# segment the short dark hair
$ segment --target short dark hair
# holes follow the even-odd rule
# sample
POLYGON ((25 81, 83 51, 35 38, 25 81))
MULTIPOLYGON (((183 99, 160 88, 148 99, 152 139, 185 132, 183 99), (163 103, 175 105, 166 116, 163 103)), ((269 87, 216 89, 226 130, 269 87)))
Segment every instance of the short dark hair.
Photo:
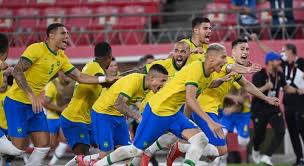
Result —
POLYGON ((154 66, 153 64, 149 70, 149 73, 154 71, 155 72, 161 73, 167 75, 168 75, 168 70, 167 72, 166 68, 159 64, 154 64, 154 66))
POLYGON ((297 52, 297 49, 295 45, 290 43, 286 43, 288 44, 285 44, 286 49, 291 50, 293 54, 295 54, 296 56, 297 52))
POLYGON ((2 53, 2 54, 7 52, 9 46, 9 42, 8 38, 4 33, 0 33, 0 53, 2 53))
POLYGON ((139 66, 144 65, 145 65, 148 59, 155 59, 155 57, 151 54, 146 54, 146 55, 140 58, 138 64, 139 66))
POLYGON ((116 58, 114 57, 112 57, 112 61, 116 61, 116 58))
POLYGON ((194 28, 202 23, 210 23, 210 20, 208 18, 204 17, 195 17, 192 21, 192 29, 194 29, 194 28))
POLYGON ((46 30, 47 37, 49 37, 49 34, 53 32, 53 31, 58 29, 60 27, 64 27, 66 26, 60 23, 52 23, 54 24, 50 24, 47 28, 47 32, 46 30))
POLYGON ((235 40, 232 42, 232 48, 233 48, 237 45, 243 43, 248 43, 248 40, 243 38, 239 38, 235 40))
POLYGON ((112 51, 110 44, 106 42, 102 42, 98 43, 95 45, 94 54, 95 57, 107 57, 111 55, 112 51))

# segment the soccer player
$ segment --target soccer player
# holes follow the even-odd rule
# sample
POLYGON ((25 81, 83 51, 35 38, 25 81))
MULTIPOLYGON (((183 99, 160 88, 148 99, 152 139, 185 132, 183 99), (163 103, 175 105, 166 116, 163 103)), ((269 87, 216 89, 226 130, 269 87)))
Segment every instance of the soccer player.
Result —
POLYGON ((167 80, 168 74, 167 70, 162 66, 158 64, 154 64, 149 70, 148 74, 142 74, 136 73, 128 75, 122 78, 116 82, 106 91, 98 98, 93 106, 91 114, 93 132, 98 146, 101 151, 99 154, 95 155, 88 156, 84 158, 80 156, 78 162, 84 165, 91 159, 103 158, 111 151, 118 146, 125 146, 130 144, 130 138, 127 124, 125 116, 134 119, 138 122, 142 121, 141 120, 141 114, 137 112, 129 110, 128 104, 143 100, 147 91, 151 90, 155 93, 160 89, 167 80))
POLYGON ((68 38, 69 38, 68 32, 64 25, 59 23, 55 23, 48 26, 47 31, 47 36, 48 38, 46 42, 35 43, 27 47, 21 56, 13 71, 13 75, 15 79, 13 84, 8 92, 4 102, 4 108, 7 120, 8 128, 8 134, 11 138, 14 145, 19 149, 24 150, 26 146, 26 142, 29 135, 30 135, 35 147, 26 165, 36 166, 41 164, 43 159, 49 151, 49 138, 47 120, 42 108, 42 106, 39 95, 50 79, 60 70, 70 77, 80 83, 96 84, 104 82, 108 80, 112 81, 116 79, 112 77, 96 76, 91 76, 82 73, 71 64, 68 59, 63 50, 67 47, 68 38))
MULTIPOLYGON (((219 137, 223 137, 221 126, 217 123, 210 119, 208 115, 203 112, 196 99, 196 93, 198 89, 206 89, 212 81, 211 73, 215 71, 219 71, 226 62, 226 56, 225 47, 215 44, 209 47, 206 53, 206 58, 204 62, 200 61, 195 62, 188 65, 183 68, 178 72, 175 75, 162 89, 153 96, 150 99, 144 110, 142 120, 138 127, 133 145, 124 146, 117 149, 106 157, 95 163, 95 166, 109 165, 116 162, 129 158, 141 155, 144 149, 152 143, 159 137, 169 131, 179 137, 189 141, 191 145, 185 157, 184 166, 189 165, 194 165, 198 161, 205 146, 207 145, 208 141, 203 132, 193 123, 180 112, 179 109, 185 102, 196 112, 207 121, 209 125, 212 129, 219 137)), ((190 52, 189 46, 186 52, 190 52)))
MULTIPOLYGON (((101 93, 104 84, 77 84, 74 91, 74 94, 68 106, 66 107, 61 115, 61 123, 63 131, 65 137, 67 142, 75 155, 88 155, 89 153, 90 145, 94 145, 95 143, 92 133, 91 122, 90 110, 97 99, 101 93)), ((106 42, 102 42, 95 45, 94 52, 95 60, 87 63, 82 70, 82 73, 87 74, 93 76, 104 76, 106 70, 109 66, 111 62, 112 58, 112 49, 110 45, 106 42)), ((76 165, 76 157, 69 161, 67 165, 76 165)))
POLYGON ((48 83, 45 89, 45 93, 43 103, 42 101, 43 107, 47 109, 47 118, 48 126, 50 134, 50 145, 52 149, 55 149, 53 156, 51 160, 48 165, 51 166, 55 165, 58 160, 63 156, 68 146, 65 142, 65 139, 62 132, 60 122, 60 114, 70 101, 72 97, 74 88, 75 82, 70 79, 70 78, 66 76, 60 70, 58 73, 58 78, 54 79, 48 83))
MULTIPOLYGON (((0 154, 19 155, 20 155, 24 152, 23 151, 17 148, 8 140, 6 136, 5 137, 6 131, 2 131, 7 127, 5 115, 3 110, 3 106, 0 107, 0 109, 3 111, 0 111, 1 121, 1 128, 3 129, 0 129, 0 154)), ((9 43, 8 39, 6 35, 2 33, 0 33, 0 69, 1 71, 6 69, 8 65, 5 62, 6 59, 8 54, 9 47, 9 43)), ((0 82, 2 85, 3 80, 1 78, 0 82)), ((3 96, 4 97, 2 93, 1 96, 3 96)), ((1 103, 3 103, 2 101, 1 103)))
POLYGON ((190 55, 188 62, 187 60, 187 64, 197 60, 204 60, 204 57, 209 43, 212 30, 211 24, 209 18, 197 17, 192 20, 192 34, 191 38, 187 39, 186 39, 181 40, 185 42, 190 46, 191 57, 190 55))

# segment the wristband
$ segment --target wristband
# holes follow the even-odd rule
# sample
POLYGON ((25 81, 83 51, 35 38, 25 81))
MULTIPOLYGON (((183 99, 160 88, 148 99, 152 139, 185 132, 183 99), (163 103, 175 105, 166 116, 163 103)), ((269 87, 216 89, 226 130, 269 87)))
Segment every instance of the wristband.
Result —
POLYGON ((101 83, 105 83, 106 81, 106 76, 98 76, 98 82, 101 83))

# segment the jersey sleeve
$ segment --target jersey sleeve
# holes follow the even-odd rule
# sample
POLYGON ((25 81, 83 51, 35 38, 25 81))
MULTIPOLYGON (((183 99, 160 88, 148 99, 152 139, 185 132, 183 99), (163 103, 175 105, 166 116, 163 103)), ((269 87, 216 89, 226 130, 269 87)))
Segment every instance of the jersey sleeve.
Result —
POLYGON ((69 61, 69 59, 65 56, 67 55, 63 55, 62 66, 61 67, 61 71, 62 71, 67 75, 72 72, 75 68, 69 61))
POLYGON ((123 85, 120 89, 120 93, 118 93, 128 98, 129 99, 133 97, 131 96, 134 96, 138 89, 140 85, 138 85, 138 81, 139 83, 138 79, 133 78, 126 80, 129 81, 122 84, 123 85))
MULTIPOLYGON (((235 60, 232 58, 228 56, 227 59, 227 63, 222 67, 221 72, 224 72, 226 76, 227 73, 228 75, 228 73, 227 69, 228 65, 234 65, 235 64, 235 60)), ((232 77, 234 81, 239 81, 242 77, 242 75, 237 73, 238 74, 234 74, 232 77)))
POLYGON ((199 63, 192 63, 192 64, 187 66, 188 71, 186 75, 185 76, 186 80, 185 83, 186 87, 188 85, 193 85, 197 87, 198 89, 199 87, 199 81, 203 74, 203 70, 199 68, 203 68, 203 65, 202 67, 201 62, 197 62, 199 63), (189 74, 190 73, 192 74, 189 74))
POLYGON ((57 90, 53 82, 49 82, 46 87, 45 90, 45 97, 47 97, 51 99, 52 100, 55 98, 56 94, 56 90, 57 90))
POLYGON ((40 57, 40 55, 38 51, 39 50, 41 49, 39 44, 35 43, 36 44, 33 44, 27 47, 25 51, 22 53, 21 58, 25 59, 32 64, 36 62, 40 57))

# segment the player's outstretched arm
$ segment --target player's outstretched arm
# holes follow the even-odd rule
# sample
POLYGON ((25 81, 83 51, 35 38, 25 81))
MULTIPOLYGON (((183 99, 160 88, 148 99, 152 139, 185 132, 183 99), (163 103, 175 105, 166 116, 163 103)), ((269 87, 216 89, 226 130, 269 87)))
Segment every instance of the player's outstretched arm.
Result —
POLYGON ((275 51, 266 45, 261 42, 260 41, 258 38, 257 34, 254 33, 250 35, 250 37, 253 41, 257 43, 258 47, 265 53, 270 52, 275 52, 275 51))
POLYGON ((142 121, 141 120, 141 115, 137 112, 130 110, 127 104, 127 101, 130 99, 125 96, 121 94, 120 94, 116 100, 114 106, 119 112, 130 118, 132 118, 134 119, 138 122, 142 121))
POLYGON ((28 96, 32 103, 32 108, 35 113, 37 113, 43 111, 42 109, 42 105, 39 97, 34 94, 32 90, 29 86, 26 80, 24 73, 27 70, 31 67, 32 63, 30 62, 26 59, 21 57, 15 67, 12 73, 18 85, 28 96))
POLYGON ((241 74, 252 74, 257 72, 261 70, 262 68, 262 66, 258 64, 252 64, 251 66, 247 67, 242 65, 236 64, 229 64, 231 65, 227 65, 227 72, 232 72, 230 71, 235 72, 241 74))
POLYGON ((87 84, 91 84, 106 83, 112 83, 122 77, 118 76, 92 76, 82 73, 77 69, 75 68, 72 72, 68 74, 69 77, 73 79, 79 83, 87 84))
POLYGON ((279 106, 279 99, 275 97, 269 97, 265 95, 254 85, 245 78, 243 76, 238 82, 246 91, 255 96, 258 98, 259 98, 267 102, 272 105, 279 106))
POLYGON ((197 87, 194 85, 186 85, 186 103, 189 107, 192 110, 197 114, 204 120, 206 121, 209 126, 216 135, 222 138, 224 138, 224 134, 222 131, 222 126, 219 124, 213 121, 201 108, 197 100, 196 101, 196 97, 197 87))

